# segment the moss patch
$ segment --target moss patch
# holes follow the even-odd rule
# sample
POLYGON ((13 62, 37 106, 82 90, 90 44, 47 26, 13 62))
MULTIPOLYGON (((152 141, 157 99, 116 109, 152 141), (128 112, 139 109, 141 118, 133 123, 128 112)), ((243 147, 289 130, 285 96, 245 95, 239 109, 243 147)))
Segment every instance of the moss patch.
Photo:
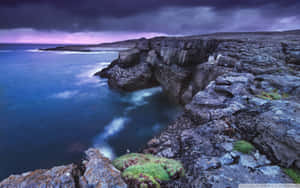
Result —
POLYGON ((234 150, 236 150, 243 153, 248 154, 252 152, 255 148, 252 144, 246 141, 242 140, 235 142, 234 146, 234 150))
POLYGON ((284 93, 280 94, 277 90, 272 91, 274 92, 263 92, 259 95, 257 95, 257 97, 267 100, 279 100, 290 97, 287 95, 289 94, 284 93))
POLYGON ((122 171, 122 176, 125 181, 130 185, 146 188, 153 187, 160 187, 160 182, 178 178, 184 175, 184 170, 182 165, 180 162, 170 159, 159 157, 154 156, 149 154, 143 154, 133 153, 122 156, 118 158, 113 161, 113 165, 118 169, 122 171))
POLYGON ((300 184, 300 174, 299 170, 289 169, 285 168, 287 169, 283 169, 286 174, 292 179, 293 179, 293 180, 296 184, 300 184))

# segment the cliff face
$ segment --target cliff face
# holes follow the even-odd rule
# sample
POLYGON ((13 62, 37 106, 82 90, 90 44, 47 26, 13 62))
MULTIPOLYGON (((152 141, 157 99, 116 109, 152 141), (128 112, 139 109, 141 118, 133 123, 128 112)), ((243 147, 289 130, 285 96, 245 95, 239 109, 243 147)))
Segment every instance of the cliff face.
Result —
POLYGON ((157 85, 161 85, 166 92, 173 99, 178 102, 182 102, 182 96, 184 92, 188 88, 193 76, 194 69, 197 64, 207 61, 209 54, 212 54, 217 48, 219 41, 215 40, 189 40, 189 41, 173 39, 156 39, 152 40, 144 40, 134 48, 132 49, 120 52, 119 58, 108 68, 99 73, 103 77, 107 77, 110 86, 128 91, 150 87, 157 85))
POLYGON ((287 68, 296 66, 300 60, 299 41, 296 39, 292 40, 285 36, 274 38, 267 35, 266 38, 261 39, 254 35, 254 39, 248 38, 238 38, 226 39, 218 37, 187 38, 156 38, 149 40, 142 40, 132 49, 125 51, 121 51, 118 59, 108 68, 99 73, 102 77, 106 77, 112 87, 129 91, 139 89, 150 87, 157 84, 161 85, 166 92, 174 99, 178 102, 187 104, 198 91, 203 89, 211 81, 221 74, 232 71, 237 72, 247 72, 254 75, 271 74, 287 70, 287 68), (201 65, 209 60, 211 56, 209 63, 214 65, 201 65))
POLYGON ((187 171, 187 176, 180 181, 169 183, 167 187, 181 187, 188 184, 192 186, 207 185, 226 185, 235 187, 240 183, 279 183, 291 181, 282 172, 278 166, 300 168, 300 118, 300 105, 299 101, 300 91, 300 35, 283 33, 266 33, 236 35, 232 34, 178 38, 156 38, 148 40, 144 40, 134 48, 120 53, 120 57, 107 68, 97 74, 108 79, 111 87, 128 91, 160 85, 173 100, 185 106, 185 112, 171 125, 156 138, 150 141, 144 152, 177 159, 183 162, 187 171), (233 144, 239 140, 246 140, 254 144, 257 150, 253 157, 233 151, 233 144))

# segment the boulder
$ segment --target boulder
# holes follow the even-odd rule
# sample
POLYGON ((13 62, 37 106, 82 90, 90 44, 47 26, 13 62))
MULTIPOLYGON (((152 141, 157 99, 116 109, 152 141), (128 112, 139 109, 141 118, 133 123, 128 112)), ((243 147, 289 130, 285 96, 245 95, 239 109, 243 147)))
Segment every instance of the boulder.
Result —
POLYGON ((55 187, 74 188, 76 187, 76 183, 80 174, 79 170, 78 170, 76 165, 70 164, 72 165, 54 167, 54 168, 47 170, 36 170, 31 172, 27 172, 20 175, 12 175, 0 183, 0 188, 36 188, 55 187))
POLYGON ((122 180, 121 176, 120 171, 115 168, 111 163, 111 161, 102 155, 98 149, 90 149, 85 152, 87 157, 87 161, 84 162, 85 170, 84 174, 80 178, 80 184, 82 188, 88 188, 92 187, 103 188, 127 188, 127 184, 122 180))

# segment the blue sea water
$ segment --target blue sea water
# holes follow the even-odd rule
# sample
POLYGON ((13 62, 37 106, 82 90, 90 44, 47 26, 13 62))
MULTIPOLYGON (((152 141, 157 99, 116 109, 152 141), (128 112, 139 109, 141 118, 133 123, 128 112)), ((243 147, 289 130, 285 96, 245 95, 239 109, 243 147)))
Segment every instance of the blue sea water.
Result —
POLYGON ((54 166, 80 162, 84 156, 83 152, 90 147, 98 147, 108 157, 112 158, 126 153, 127 149, 136 153, 152 137, 160 132, 167 124, 171 122, 180 110, 178 106, 172 105, 163 94, 160 88, 154 88, 128 93, 121 93, 109 89, 106 80, 93 76, 94 73, 108 65, 114 59, 118 56, 117 52, 109 51, 89 52, 41 52, 36 49, 52 47, 57 45, 7 44, 0 44, 0 180, 10 175, 41 168, 49 168, 54 166))

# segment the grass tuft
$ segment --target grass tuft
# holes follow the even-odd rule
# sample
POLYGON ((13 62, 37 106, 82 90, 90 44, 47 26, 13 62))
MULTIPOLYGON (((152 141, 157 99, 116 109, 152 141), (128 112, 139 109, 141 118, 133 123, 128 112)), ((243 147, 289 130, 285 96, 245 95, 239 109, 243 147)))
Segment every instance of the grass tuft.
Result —
POLYGON ((292 179, 293 179, 293 180, 296 184, 300 184, 300 171, 298 170, 293 169, 289 168, 284 168, 286 169, 283 169, 286 174, 292 179))
POLYGON ((243 153, 248 154, 252 152, 255 148, 252 144, 246 141, 242 140, 235 142, 234 146, 234 150, 236 150, 243 153))

